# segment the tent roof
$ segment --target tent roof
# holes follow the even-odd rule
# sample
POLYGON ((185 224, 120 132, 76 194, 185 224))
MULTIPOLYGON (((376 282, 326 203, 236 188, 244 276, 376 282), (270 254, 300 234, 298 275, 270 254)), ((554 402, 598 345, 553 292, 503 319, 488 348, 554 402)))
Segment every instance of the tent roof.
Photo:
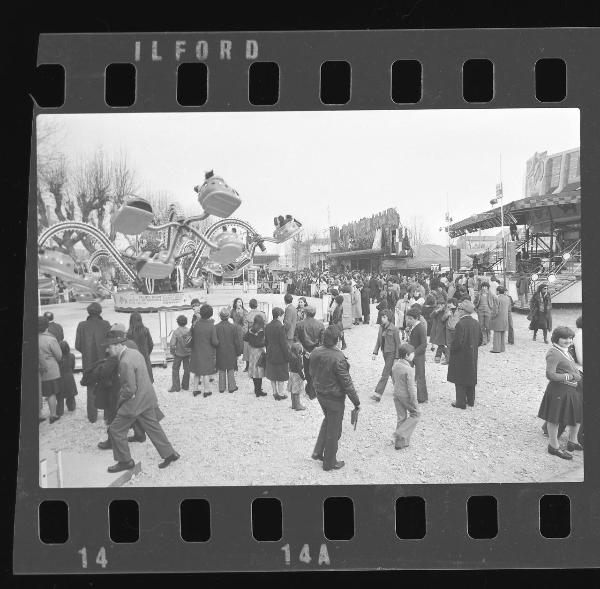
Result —
MULTIPOLYGON (((581 200, 580 183, 567 185, 563 191, 551 194, 531 196, 508 203, 504 208, 504 225, 512 223, 519 224, 526 224, 529 214, 532 210, 551 206, 579 204, 581 200)), ((450 226, 449 231, 452 238, 482 229, 489 229, 495 227, 501 227, 501 210, 499 206, 494 209, 471 216, 450 226)))

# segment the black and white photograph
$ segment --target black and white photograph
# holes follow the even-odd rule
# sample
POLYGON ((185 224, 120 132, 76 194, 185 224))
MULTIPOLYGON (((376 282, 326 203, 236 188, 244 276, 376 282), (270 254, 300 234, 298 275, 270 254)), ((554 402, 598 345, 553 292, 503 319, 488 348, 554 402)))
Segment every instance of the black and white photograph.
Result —
POLYGON ((575 108, 383 110, 72 114, 43 114, 36 117, 39 370, 39 485, 46 488, 369 485, 580 482, 584 480, 580 114, 575 108))

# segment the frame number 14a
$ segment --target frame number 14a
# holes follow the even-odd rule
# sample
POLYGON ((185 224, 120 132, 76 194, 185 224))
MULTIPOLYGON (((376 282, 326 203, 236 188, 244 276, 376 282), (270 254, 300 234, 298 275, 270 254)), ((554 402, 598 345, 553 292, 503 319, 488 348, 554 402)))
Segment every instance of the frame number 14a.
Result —
MULTIPOLYGON (((298 561, 308 564, 312 562, 312 558, 310 552, 310 548, 308 544, 304 544, 302 547, 298 556, 298 561)), ((330 560, 326 544, 321 544, 318 556, 318 565, 330 565, 330 560)), ((284 552, 285 564, 290 566, 292 557, 291 552, 290 545, 286 544, 280 548, 284 552)))

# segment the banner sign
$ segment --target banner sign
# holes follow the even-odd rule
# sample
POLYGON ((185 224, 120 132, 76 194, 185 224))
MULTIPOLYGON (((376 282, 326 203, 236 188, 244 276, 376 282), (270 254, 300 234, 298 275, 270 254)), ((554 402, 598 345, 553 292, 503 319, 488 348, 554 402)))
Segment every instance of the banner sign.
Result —
POLYGON ((115 311, 120 312, 130 312, 134 311, 145 312, 155 312, 161 309, 191 309, 191 299, 197 298, 201 300, 206 295, 193 291, 152 294, 152 295, 128 291, 124 292, 118 292, 113 294, 115 311))

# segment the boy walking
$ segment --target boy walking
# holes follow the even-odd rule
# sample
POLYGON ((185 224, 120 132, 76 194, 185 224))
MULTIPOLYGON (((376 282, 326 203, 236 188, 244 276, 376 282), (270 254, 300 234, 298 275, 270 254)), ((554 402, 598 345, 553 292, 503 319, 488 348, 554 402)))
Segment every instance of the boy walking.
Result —
POLYGON ((389 311, 381 316, 381 323, 375 348, 371 359, 375 360, 380 349, 382 350, 384 359, 384 366, 381 377, 375 388, 375 394, 371 396, 372 400, 379 402, 383 394, 389 378, 391 374, 395 359, 398 357, 398 350, 401 345, 398 327, 393 324, 391 320, 391 315, 394 311, 389 311))
POLYGON ((168 392, 177 392, 181 390, 189 390, 191 343, 191 336, 189 328, 187 328, 187 316, 181 315, 176 318, 178 326, 173 332, 170 341, 170 351, 173 357, 172 374, 172 385, 168 392), (180 384, 180 380, 179 371, 183 364, 183 377, 180 384))
POLYGON ((397 426, 394 433, 395 449, 399 450, 409 446, 410 438, 419 420, 420 414, 417 408, 416 389, 414 371, 410 364, 414 357, 414 347, 404 342, 399 348, 398 353, 399 358, 395 363, 391 375, 394 387, 393 398, 397 415, 397 426))

